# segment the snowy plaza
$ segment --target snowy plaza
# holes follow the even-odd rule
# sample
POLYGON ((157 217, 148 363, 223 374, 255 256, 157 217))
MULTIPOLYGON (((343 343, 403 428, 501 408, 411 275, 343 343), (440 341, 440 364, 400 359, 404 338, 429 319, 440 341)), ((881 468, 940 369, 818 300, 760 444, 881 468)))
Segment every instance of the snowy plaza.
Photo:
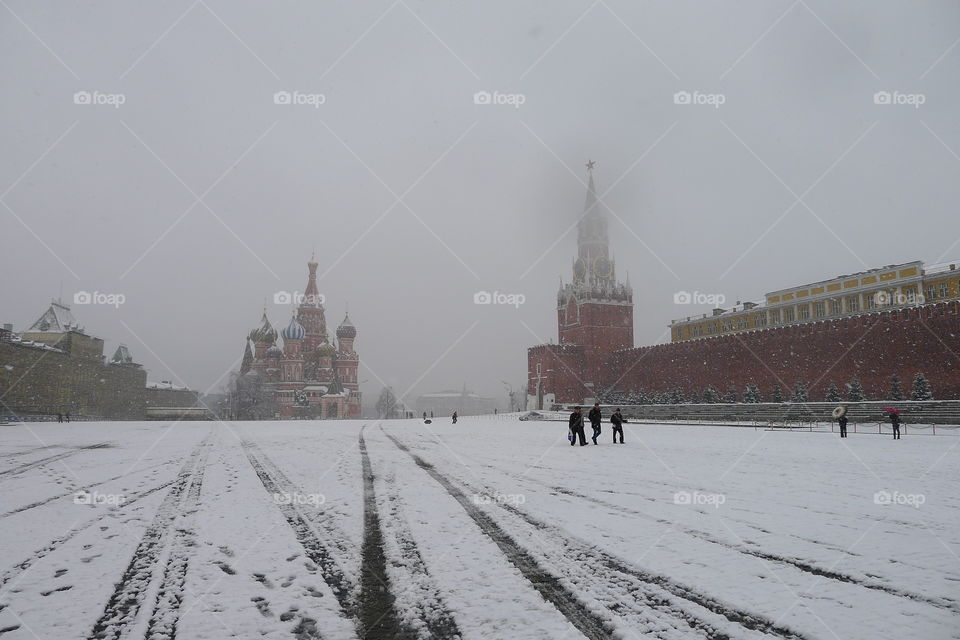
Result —
POLYGON ((187 423, 132 422, 12 425, 2 427, 2 572, 0 576, 0 635, 4 640, 40 638, 594 638, 956 638, 960 629, 960 441, 954 436, 911 436, 895 442, 888 436, 857 434, 843 441, 831 433, 771 431, 751 428, 627 424, 625 445, 612 445, 606 424, 598 446, 569 447, 563 422, 526 423, 504 414, 422 424, 420 420, 187 423))

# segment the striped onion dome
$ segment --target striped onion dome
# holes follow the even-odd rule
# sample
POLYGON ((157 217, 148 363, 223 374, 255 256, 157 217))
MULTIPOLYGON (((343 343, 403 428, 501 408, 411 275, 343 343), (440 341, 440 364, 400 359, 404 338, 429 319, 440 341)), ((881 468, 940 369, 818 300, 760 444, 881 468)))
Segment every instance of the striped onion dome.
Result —
POLYGON ((292 316, 290 322, 286 328, 282 330, 282 337, 286 340, 299 340, 304 338, 305 334, 305 329, 297 320, 295 316, 292 316))

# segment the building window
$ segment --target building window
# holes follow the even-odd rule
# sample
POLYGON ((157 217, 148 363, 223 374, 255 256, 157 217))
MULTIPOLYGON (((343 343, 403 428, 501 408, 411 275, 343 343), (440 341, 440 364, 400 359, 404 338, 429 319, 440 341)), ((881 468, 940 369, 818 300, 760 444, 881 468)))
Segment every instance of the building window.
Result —
POLYGON ((537 363, 536 368, 536 372, 539 376, 541 373, 541 367, 542 367, 541 363, 537 363))
POLYGON ((854 313, 859 311, 859 301, 858 297, 854 296, 848 296, 847 299, 847 313, 854 313))
POLYGON ((842 315, 842 307, 841 300, 837 299, 832 299, 829 301, 830 311, 830 315, 842 315))
POLYGON ((916 304, 917 300, 917 296, 915 288, 909 288, 905 290, 906 298, 906 302, 911 305, 916 304))
POLYGON ((770 313, 770 324, 775 326, 781 324, 781 315, 780 310, 771 310, 770 313))
POLYGON ((818 318, 823 318, 826 314, 826 305, 823 301, 814 303, 814 316, 818 318))
POLYGON ((795 311, 794 307, 789 307, 784 310, 784 322, 787 323, 795 321, 795 311))
POLYGON ((874 309, 878 306, 877 304, 877 300, 881 295, 880 291, 876 293, 866 294, 865 297, 866 302, 865 307, 867 309, 874 309))
POLYGON ((755 326, 759 328, 764 328, 767 324, 767 319, 765 315, 759 315, 755 317, 755 326))
POLYGON ((926 300, 930 301, 935 299, 935 290, 933 286, 930 286, 926 288, 926 300))
POLYGON ((810 318, 810 306, 806 304, 798 307, 799 311, 799 320, 806 320, 810 318))
POLYGON ((944 282, 939 285, 939 295, 938 297, 942 298, 946 298, 948 295, 948 289, 947 284, 948 283, 944 282))

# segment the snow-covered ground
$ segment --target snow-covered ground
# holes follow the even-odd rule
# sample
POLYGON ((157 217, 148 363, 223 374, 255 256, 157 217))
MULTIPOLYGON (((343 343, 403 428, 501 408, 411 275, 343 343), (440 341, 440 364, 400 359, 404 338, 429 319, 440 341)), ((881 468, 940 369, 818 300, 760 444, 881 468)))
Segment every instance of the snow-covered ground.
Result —
POLYGON ((0 426, 0 639, 139 638, 599 638, 960 638, 960 438, 924 436, 882 437, 688 426, 626 424, 626 445, 612 445, 607 424, 599 446, 569 447, 562 422, 519 422, 514 415, 437 421, 202 423, 87 423, 0 426))

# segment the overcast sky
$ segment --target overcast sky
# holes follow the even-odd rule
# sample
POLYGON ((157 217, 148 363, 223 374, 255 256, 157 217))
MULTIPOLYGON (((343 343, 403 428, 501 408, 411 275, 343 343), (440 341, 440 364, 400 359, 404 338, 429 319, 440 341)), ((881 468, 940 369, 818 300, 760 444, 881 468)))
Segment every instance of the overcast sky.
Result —
POLYGON ((761 0, 749 2, 517 1, 228 2, 224 0, 71 3, 4 0, 0 9, 0 238, 0 320, 25 330, 60 292, 70 302, 77 291, 123 294, 123 305, 73 305, 75 316, 111 350, 125 342, 153 380, 172 379, 206 392, 239 364, 245 334, 258 323, 264 302, 275 325, 286 325, 290 307, 273 303, 276 291, 303 291, 310 252, 315 249, 331 329, 351 310, 367 401, 386 383, 409 395, 466 385, 482 394, 504 396, 503 381, 524 384, 527 347, 556 338, 556 293, 560 276, 569 281, 589 157, 610 215, 611 243, 620 275, 629 271, 635 294, 636 344, 667 342, 669 320, 708 309, 673 304, 680 290, 723 294, 728 301, 759 299, 768 291, 896 262, 960 260, 960 95, 960 2, 761 0), (474 305, 474 293, 485 290, 525 295, 523 306, 474 305), (475 104, 479 91, 498 92, 501 104, 475 104), (676 104, 674 95, 685 90, 697 104, 676 104))

